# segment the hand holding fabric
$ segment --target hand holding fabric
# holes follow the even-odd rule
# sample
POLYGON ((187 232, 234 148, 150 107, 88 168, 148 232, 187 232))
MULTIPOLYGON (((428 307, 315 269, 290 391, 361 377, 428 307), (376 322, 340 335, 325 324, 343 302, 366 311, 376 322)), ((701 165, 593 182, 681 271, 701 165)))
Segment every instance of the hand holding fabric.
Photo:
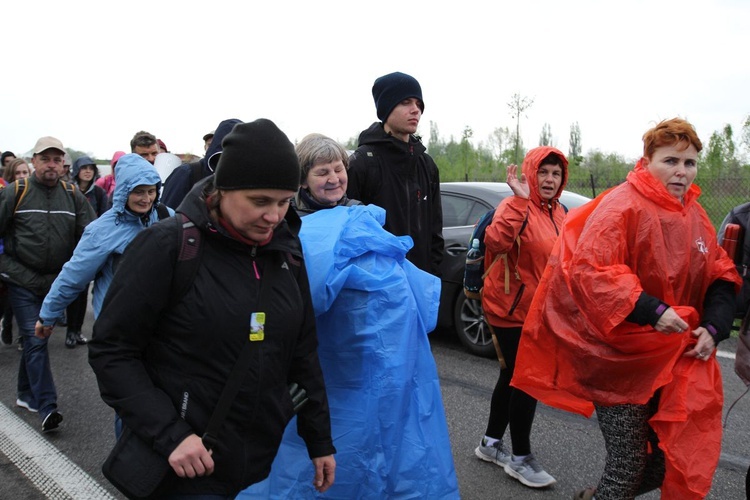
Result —
POLYGON ((202 476, 211 475, 214 470, 214 463, 212 457, 212 452, 206 449, 200 437, 195 434, 191 434, 182 441, 172 452, 168 458, 168 462, 179 478, 191 478, 202 476))
POLYGON ((670 306, 661 316, 654 327, 657 331, 664 334, 681 333, 689 328, 689 324, 679 316, 675 310, 670 306))
POLYGON ((700 360, 707 361, 716 347, 713 338, 705 327, 699 327, 691 332, 692 336, 698 340, 692 348, 687 350, 683 355, 687 357, 695 357, 700 360))

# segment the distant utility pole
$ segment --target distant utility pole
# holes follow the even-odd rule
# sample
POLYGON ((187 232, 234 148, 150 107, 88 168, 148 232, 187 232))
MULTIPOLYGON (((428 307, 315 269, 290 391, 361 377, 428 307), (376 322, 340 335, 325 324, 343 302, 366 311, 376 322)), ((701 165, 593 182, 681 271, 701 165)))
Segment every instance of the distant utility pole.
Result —
POLYGON ((516 120, 516 132, 515 145, 514 162, 517 166, 519 163, 520 129, 520 117, 526 110, 532 106, 534 101, 533 98, 523 97, 518 93, 514 93, 511 98, 511 101, 507 103, 507 104, 511 111, 511 117, 516 120))

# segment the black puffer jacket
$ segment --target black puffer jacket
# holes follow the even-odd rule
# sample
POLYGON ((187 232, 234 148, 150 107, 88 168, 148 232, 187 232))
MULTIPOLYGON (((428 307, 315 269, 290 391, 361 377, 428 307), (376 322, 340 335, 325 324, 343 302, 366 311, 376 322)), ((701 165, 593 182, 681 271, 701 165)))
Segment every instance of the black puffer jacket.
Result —
POLYGON ((318 359, 314 315, 299 239, 300 218, 291 209, 267 245, 250 247, 231 238, 208 216, 204 192, 213 183, 213 176, 196 185, 178 209, 201 229, 203 249, 199 267, 191 288, 176 305, 171 305, 170 291, 178 250, 176 218, 167 219, 141 232, 127 249, 105 299, 89 348, 89 361, 96 374, 103 400, 120 414, 124 423, 166 457, 190 433, 202 435, 230 372, 248 339, 251 313, 266 312, 265 340, 251 343, 254 359, 218 437, 219 444, 213 449, 215 473, 208 477, 179 480, 171 471, 166 484, 168 492, 233 494, 267 476, 285 427, 293 414, 287 383, 296 381, 306 389, 310 400, 298 416, 298 431, 306 442, 311 458, 335 453, 331 438, 329 411, 318 359), (262 271, 273 265, 281 267, 280 278, 273 283, 265 312, 258 307, 262 271))
POLYGON ((374 204, 386 210, 385 229, 397 236, 408 235, 412 237, 415 246, 407 253, 407 258, 419 268, 440 277, 439 267, 443 257, 442 212, 439 171, 433 159, 427 154, 424 145, 413 135, 408 143, 399 140, 386 133, 381 123, 377 122, 360 134, 358 148, 350 159, 349 165, 347 194, 349 198, 359 200, 365 204, 374 204))

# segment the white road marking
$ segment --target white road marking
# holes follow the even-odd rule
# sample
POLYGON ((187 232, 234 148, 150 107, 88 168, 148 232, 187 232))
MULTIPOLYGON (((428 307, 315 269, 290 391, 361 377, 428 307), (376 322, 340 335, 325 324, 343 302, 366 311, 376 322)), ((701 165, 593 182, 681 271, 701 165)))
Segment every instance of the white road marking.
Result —
POLYGON ((716 355, 719 357, 730 359, 734 359, 736 358, 735 353, 731 352, 718 350, 716 355))
POLYGON ((87 500, 114 499, 107 490, 45 439, 35 430, 0 402, 0 449, 17 468, 49 499, 62 500, 87 500))

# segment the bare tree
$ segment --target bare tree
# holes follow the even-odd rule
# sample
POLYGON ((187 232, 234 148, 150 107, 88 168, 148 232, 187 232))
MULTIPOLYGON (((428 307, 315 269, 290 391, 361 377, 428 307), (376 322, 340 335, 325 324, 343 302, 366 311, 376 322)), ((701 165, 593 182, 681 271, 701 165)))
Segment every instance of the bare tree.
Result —
POLYGON ((516 137, 514 161, 517 165, 519 162, 519 145, 520 129, 520 117, 526 110, 532 106, 534 101, 533 98, 523 97, 518 93, 514 93, 511 98, 511 101, 507 103, 507 104, 511 111, 511 117, 516 120, 516 137))
POLYGON ((473 137, 473 131, 468 125, 463 129, 461 147, 463 153, 465 176, 465 181, 469 182, 468 181, 468 175, 469 169, 468 162, 468 158, 470 147, 469 138, 473 137))

